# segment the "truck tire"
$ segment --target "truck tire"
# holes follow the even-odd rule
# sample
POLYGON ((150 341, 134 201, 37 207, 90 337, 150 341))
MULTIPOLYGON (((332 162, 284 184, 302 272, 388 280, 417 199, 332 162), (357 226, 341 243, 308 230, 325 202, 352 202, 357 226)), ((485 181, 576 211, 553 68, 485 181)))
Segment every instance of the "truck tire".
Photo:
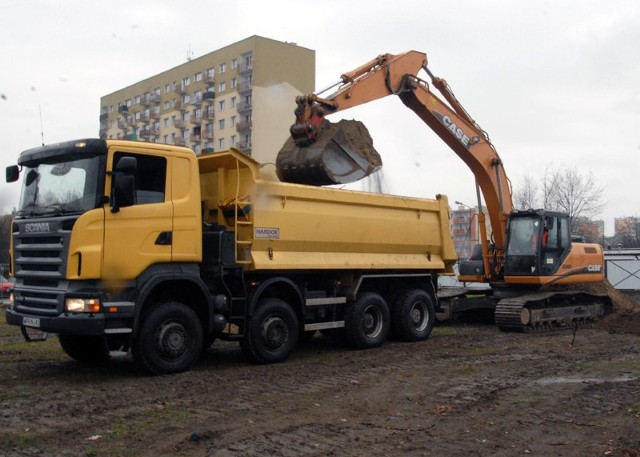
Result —
POLYGON ((135 360, 142 369, 151 374, 165 374, 181 372, 191 367, 200 357, 203 344, 203 329, 197 314, 190 308, 181 302, 169 301, 154 306, 143 316, 132 345, 132 352, 135 360))
POLYGON ((362 294, 359 298, 348 307, 345 312, 345 338, 350 345, 356 348, 363 349, 376 347, 382 345, 386 339, 388 335, 390 327, 390 315, 388 306, 386 302, 378 293, 367 292, 362 294))
POLYGON ((398 296, 394 304, 392 312, 392 332, 394 337, 402 341, 419 341, 427 339, 431 333, 435 322, 435 311, 432 299, 427 292, 420 289, 408 289, 398 296))
POLYGON ((59 339, 60 345, 66 354, 79 362, 88 363, 98 363, 107 361, 110 358, 106 338, 98 336, 80 336, 64 335, 60 334, 59 339))
POLYGON ((245 336, 240 342, 243 353, 254 362, 262 364, 278 363, 287 359, 297 344, 299 332, 298 319, 290 305, 278 298, 268 298, 260 301, 254 314, 249 321, 245 336))

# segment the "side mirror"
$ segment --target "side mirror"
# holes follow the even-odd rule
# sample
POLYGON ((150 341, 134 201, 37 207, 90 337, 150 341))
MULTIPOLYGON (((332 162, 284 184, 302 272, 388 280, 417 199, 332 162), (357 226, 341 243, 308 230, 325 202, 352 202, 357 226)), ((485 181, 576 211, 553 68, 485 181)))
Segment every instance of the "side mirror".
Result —
POLYGON ((127 207, 135 204, 135 172, 137 168, 137 160, 133 157, 122 157, 117 163, 113 174, 111 208, 111 212, 118 212, 121 207, 127 207))
POLYGON ((19 175, 20 171, 18 166, 16 165, 11 165, 13 166, 8 166, 6 169, 6 182, 9 183, 17 181, 19 179, 19 175))

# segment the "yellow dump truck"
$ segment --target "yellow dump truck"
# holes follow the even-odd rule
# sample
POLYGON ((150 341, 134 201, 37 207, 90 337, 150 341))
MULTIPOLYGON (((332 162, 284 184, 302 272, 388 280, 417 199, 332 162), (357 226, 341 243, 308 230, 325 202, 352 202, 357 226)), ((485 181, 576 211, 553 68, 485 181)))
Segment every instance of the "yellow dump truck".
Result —
POLYGON ((130 350, 139 366, 150 373, 169 373, 187 370, 216 339, 238 340, 245 355, 259 363, 280 362, 288 357, 298 341, 320 331, 343 334, 348 342, 358 348, 378 347, 390 335, 401 340, 414 341, 428 338, 439 306, 435 292, 437 275, 451 273, 456 258, 448 227, 449 210, 446 196, 428 200, 285 183, 261 178, 261 165, 235 149, 197 156, 187 148, 137 142, 87 139, 40 147, 22 152, 17 166, 7 167, 7 181, 17 181, 22 172, 22 195, 12 234, 11 273, 17 280, 6 316, 8 323, 20 326, 28 340, 34 329, 58 334, 64 352, 82 362, 108 359, 110 350, 130 350))

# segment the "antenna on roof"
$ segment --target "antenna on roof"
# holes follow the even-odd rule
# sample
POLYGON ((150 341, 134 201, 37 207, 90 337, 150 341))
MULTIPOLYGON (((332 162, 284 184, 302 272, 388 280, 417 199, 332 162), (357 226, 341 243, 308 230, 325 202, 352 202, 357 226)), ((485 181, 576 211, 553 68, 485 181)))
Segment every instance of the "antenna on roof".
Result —
POLYGON ((194 53, 192 52, 190 44, 189 43, 187 50, 187 61, 191 61, 193 59, 194 55, 194 53))
POLYGON ((44 138, 43 124, 42 115, 41 105, 39 105, 39 112, 40 122, 41 138, 42 146, 44 146, 45 145, 44 138))

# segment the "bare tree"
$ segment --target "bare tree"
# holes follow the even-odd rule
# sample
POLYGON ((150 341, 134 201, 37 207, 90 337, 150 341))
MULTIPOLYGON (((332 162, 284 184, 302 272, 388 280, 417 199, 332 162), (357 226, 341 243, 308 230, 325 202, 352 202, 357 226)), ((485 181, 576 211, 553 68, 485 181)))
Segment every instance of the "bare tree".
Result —
POLYGON ((584 217, 590 218, 600 213, 604 205, 603 199, 604 187, 599 185, 591 170, 587 175, 579 173, 575 167, 556 170, 553 179, 553 185, 550 190, 549 201, 549 208, 561 211, 568 213, 571 219, 571 229, 573 230, 579 218, 584 217))
POLYGON ((524 209, 540 207, 550 210, 560 211, 568 213, 571 219, 572 231, 580 217, 590 218, 598 214, 604 205, 603 199, 604 187, 599 185, 592 171, 585 175, 578 172, 576 168, 567 168, 555 169, 548 167, 541 179, 537 180, 530 175, 525 175, 521 184, 514 192, 514 203, 518 209, 524 209))
POLYGON ((527 173, 520 185, 515 189, 513 194, 514 204, 517 209, 532 209, 538 207, 538 196, 539 190, 534 178, 527 173))

